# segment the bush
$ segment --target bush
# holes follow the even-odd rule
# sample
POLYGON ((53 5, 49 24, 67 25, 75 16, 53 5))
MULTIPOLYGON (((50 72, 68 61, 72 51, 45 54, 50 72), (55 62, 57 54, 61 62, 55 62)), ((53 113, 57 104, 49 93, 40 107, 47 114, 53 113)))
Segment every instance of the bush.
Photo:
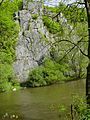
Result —
POLYGON ((15 58, 15 44, 17 40, 19 29, 19 25, 15 23, 13 16, 14 13, 20 9, 21 9, 22 4, 22 0, 16 0, 12 1, 8 0, 6 0, 1 4, 0 9, 0 91, 6 91, 11 89, 12 83, 11 84, 11 79, 13 79, 13 69, 12 64, 15 58))
POLYGON ((61 67, 59 64, 49 59, 46 59, 43 64, 43 65, 36 68, 31 71, 29 75, 28 82, 27 81, 28 86, 35 87, 36 86, 40 86, 52 84, 56 82, 61 80, 65 80, 66 79, 63 74, 63 72, 62 72, 60 67, 61 67))
POLYGON ((60 116, 59 114, 60 118, 62 118, 66 120, 90 120, 90 105, 89 108, 86 102, 86 98, 81 96, 81 97, 77 95, 76 94, 73 98, 72 105, 71 103, 71 107, 72 108, 68 109, 69 108, 63 105, 59 105, 58 109, 59 107, 60 116))
POLYGON ((1 83, 0 84, 0 92, 4 92, 12 90, 12 84, 9 82, 5 81, 1 83))
POLYGON ((45 26, 46 26, 50 33, 55 34, 58 32, 61 32, 62 30, 62 29, 59 23, 54 21, 50 18, 47 16, 43 16, 43 21, 45 26))
POLYGON ((32 14, 32 19, 36 20, 38 18, 38 14, 32 14))
POLYGON ((44 6, 45 9, 50 12, 54 13, 58 13, 60 11, 59 8, 60 7, 54 7, 44 6))
POLYGON ((76 96, 74 96, 73 104, 74 110, 75 114, 76 113, 74 117, 76 118, 74 119, 81 120, 89 120, 90 118, 90 108, 88 108, 88 106, 86 102, 86 99, 82 97, 76 96))
POLYGON ((3 92, 11 90, 15 87, 16 88, 20 88, 20 84, 15 80, 13 72, 13 68, 12 68, 11 64, 3 63, 5 64, 0 64, 0 92, 3 92))
POLYGON ((42 67, 38 67, 30 72, 29 77, 28 85, 32 87, 39 86, 40 86, 46 85, 46 82, 43 77, 43 69, 45 69, 41 66, 42 67))

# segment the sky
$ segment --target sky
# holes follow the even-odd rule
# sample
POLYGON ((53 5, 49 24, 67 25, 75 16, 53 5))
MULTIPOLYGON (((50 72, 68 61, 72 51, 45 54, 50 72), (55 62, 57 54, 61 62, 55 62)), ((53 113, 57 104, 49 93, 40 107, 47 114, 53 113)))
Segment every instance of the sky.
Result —
MULTIPOLYGON (((58 6, 60 4, 58 3, 64 0, 61 0, 45 0, 45 5, 52 6, 58 6)), ((71 3, 75 1, 76 0, 66 0, 64 1, 68 1, 65 3, 71 3)))

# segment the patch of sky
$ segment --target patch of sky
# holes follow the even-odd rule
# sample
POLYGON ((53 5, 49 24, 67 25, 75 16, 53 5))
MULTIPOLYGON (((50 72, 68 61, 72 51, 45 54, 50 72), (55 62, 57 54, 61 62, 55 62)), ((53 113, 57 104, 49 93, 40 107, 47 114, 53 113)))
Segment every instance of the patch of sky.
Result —
POLYGON ((64 2, 66 4, 70 4, 76 1, 77 0, 44 0, 44 4, 47 6, 53 7, 58 6, 60 2, 64 2))

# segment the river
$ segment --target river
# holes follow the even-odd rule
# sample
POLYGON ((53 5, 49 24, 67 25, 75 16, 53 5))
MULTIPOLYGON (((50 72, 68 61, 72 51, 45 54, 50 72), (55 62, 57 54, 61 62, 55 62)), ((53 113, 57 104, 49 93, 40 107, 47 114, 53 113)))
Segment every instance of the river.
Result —
POLYGON ((70 108, 70 104, 72 103, 72 96, 75 95, 84 96, 85 94, 85 80, 76 80, 78 81, 74 81, 61 84, 57 84, 49 86, 36 88, 32 88, 16 91, 15 92, 3 93, 0 94, 0 120, 9 120, 11 119, 7 117, 2 119, 2 117, 5 113, 8 116, 7 114, 12 115, 18 115, 17 119, 19 120, 64 120, 64 118, 60 118, 60 107, 65 106, 69 108, 70 108), (19 119, 18 118, 19 116, 19 119))

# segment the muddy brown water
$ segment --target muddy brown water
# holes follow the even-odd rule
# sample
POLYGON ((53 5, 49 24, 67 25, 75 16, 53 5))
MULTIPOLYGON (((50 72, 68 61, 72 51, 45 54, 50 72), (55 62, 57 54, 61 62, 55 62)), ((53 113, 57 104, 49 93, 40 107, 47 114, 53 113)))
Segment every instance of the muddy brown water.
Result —
POLYGON ((32 88, 16 91, 15 92, 3 93, 0 94, 0 120, 2 120, 2 115, 3 116, 8 113, 9 117, 5 118, 3 118, 3 120, 10 120, 10 115, 16 115, 20 118, 17 120, 64 120, 64 118, 62 116, 60 119, 60 109, 63 106, 67 108, 68 107, 69 109, 71 102, 72 104, 72 96, 75 95, 84 96, 85 94, 85 80, 77 80, 79 81, 74 81, 61 84, 57 84, 49 86, 36 88, 32 88))

